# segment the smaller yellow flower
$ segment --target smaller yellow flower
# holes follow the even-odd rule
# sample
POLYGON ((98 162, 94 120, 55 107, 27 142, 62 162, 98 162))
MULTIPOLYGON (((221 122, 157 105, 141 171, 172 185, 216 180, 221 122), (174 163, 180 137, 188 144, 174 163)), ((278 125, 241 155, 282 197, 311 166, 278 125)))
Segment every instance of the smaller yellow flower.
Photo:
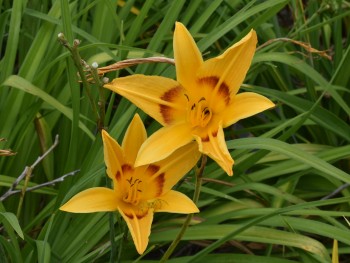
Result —
POLYGON ((104 129, 102 133, 105 163, 107 167, 107 174, 113 181, 114 189, 98 187, 88 189, 81 192, 76 195, 59 209, 63 211, 77 213, 85 213, 105 211, 114 211, 118 210, 126 222, 137 250, 140 255, 144 252, 148 244, 154 212, 161 212, 182 213, 186 214, 200 212, 193 201, 183 194, 170 189, 196 164, 200 156, 195 143, 189 144, 180 148, 167 158, 158 162, 137 167, 134 166, 137 154, 142 144, 147 137, 145 128, 139 116, 136 114, 128 128, 121 147, 104 129))

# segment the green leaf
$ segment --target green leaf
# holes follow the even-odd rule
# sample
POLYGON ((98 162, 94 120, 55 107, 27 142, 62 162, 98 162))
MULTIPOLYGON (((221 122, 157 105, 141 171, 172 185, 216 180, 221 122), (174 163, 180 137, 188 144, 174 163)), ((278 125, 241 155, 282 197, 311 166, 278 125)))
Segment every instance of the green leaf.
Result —
POLYGON ((336 70, 335 74, 333 75, 332 80, 331 82, 337 85, 343 85, 344 87, 347 86, 348 83, 350 78, 350 75, 347 70, 350 66, 350 44, 347 48, 345 53, 339 65, 336 70))
MULTIPOLYGON (((31 83, 25 79, 19 76, 13 75, 6 79, 6 80, 2 85, 6 86, 10 86, 16 88, 25 92, 31 94, 40 98, 44 101, 49 104, 64 115, 71 120, 73 120, 73 114, 72 109, 69 108, 61 104, 60 102, 50 95, 43 90, 35 86, 31 83)), ((93 141, 95 137, 92 133, 86 126, 85 124, 80 121, 79 122, 79 126, 93 141)))
MULTIPOLYGON (((311 112, 310 119, 312 120, 322 127, 333 132, 334 133, 350 142, 350 126, 344 121, 336 115, 329 111, 323 108, 316 106, 314 110, 311 112)), ((277 100, 288 105, 293 108, 297 111, 303 113, 309 111, 315 104, 305 99, 300 98, 281 91, 265 88, 259 87, 255 87, 249 90, 258 92, 269 97, 275 98, 277 100)))
MULTIPOLYGON (((328 253, 324 246, 318 241, 304 235, 289 232, 265 227, 255 226, 249 228, 238 234, 233 238, 236 240, 251 242, 255 242, 288 246, 299 248, 314 254, 324 260, 330 259, 328 253)), ((225 237, 229 233, 243 226, 234 224, 224 224, 218 225, 194 226, 188 229, 184 235, 182 240, 218 240, 225 237)), ((172 241, 177 233, 178 229, 174 229, 170 230, 166 230, 161 232, 153 233, 150 238, 151 242, 157 242, 172 241)))
POLYGON ((21 238, 24 239, 24 236, 22 230, 20 226, 17 218, 13 213, 7 212, 0 212, 0 213, 2 220, 0 221, 6 220, 12 227, 21 238))
MULTIPOLYGON (((253 262, 264 263, 297 263, 301 261, 298 261, 290 260, 282 258, 276 258, 272 256, 262 256, 247 254, 239 254, 235 253, 234 255, 229 253, 216 253, 214 254, 210 254, 205 257, 205 263, 249 263, 253 262)), ((186 257, 182 257, 172 258, 167 261, 167 262, 172 263, 185 263, 192 262, 192 257, 188 256, 186 257)), ((150 260, 142 260, 142 262, 147 263, 157 263, 160 261, 150 260)))
POLYGON ((250 150, 259 149, 264 149, 283 154, 293 159, 305 164, 330 176, 338 179, 346 183, 350 183, 350 176, 349 174, 334 166, 317 157, 306 152, 290 144, 277 140, 269 138, 245 138, 228 141, 227 144, 229 149, 252 149, 250 150))
POLYGON ((25 2, 21 0, 15 0, 12 4, 11 16, 9 32, 7 38, 6 49, 5 54, 2 60, 1 68, 0 83, 5 80, 6 77, 12 74, 13 69, 15 64, 17 48, 20 36, 21 25, 22 17, 23 6, 25 2))
POLYGON ((38 263, 43 263, 52 262, 51 259, 51 249, 49 243, 46 242, 41 240, 35 240, 36 246, 37 246, 38 258, 38 263))
MULTIPOLYGON (((267 1, 263 1, 259 4, 252 7, 248 8, 248 10, 243 10, 246 8, 242 8, 242 12, 237 12, 236 14, 220 25, 213 31, 197 43, 200 50, 205 50, 216 41, 223 36, 232 29, 237 27, 240 23, 245 22, 254 15, 258 15, 260 12, 271 9, 275 6, 279 6, 280 9, 289 2, 285 0, 269 0, 267 1)), ((247 4, 248 6, 252 4, 247 4)))
POLYGON ((339 104, 348 115, 350 115, 350 108, 348 103, 344 101, 344 100, 334 87, 315 69, 306 63, 302 60, 297 58, 297 57, 282 53, 272 52, 267 52, 263 53, 257 53, 254 58, 253 63, 272 61, 282 63, 294 68, 295 69, 302 73, 308 72, 306 76, 314 81, 323 88, 323 90, 331 94, 332 98, 339 104))

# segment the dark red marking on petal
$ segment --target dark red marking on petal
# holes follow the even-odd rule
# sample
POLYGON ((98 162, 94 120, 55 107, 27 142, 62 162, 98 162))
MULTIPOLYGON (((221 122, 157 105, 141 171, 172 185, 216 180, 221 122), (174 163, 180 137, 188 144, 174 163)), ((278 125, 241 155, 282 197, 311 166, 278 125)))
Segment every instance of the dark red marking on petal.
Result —
MULTIPOLYGON (((182 87, 181 86, 177 86, 175 87, 170 89, 161 96, 161 99, 167 102, 172 102, 176 99, 175 98, 179 96, 182 91, 182 87)), ((172 115, 172 110, 173 110, 170 106, 161 104, 160 107, 160 112, 162 116, 165 123, 170 125, 173 120, 172 115)))
POLYGON ((132 209, 134 213, 131 212, 131 208, 128 212, 123 211, 124 214, 130 219, 134 219, 136 215, 136 217, 137 219, 141 219, 147 215, 148 213, 149 208, 147 207, 136 207, 136 206, 132 209))
POLYGON ((148 171, 150 175, 151 176, 158 172, 160 168, 161 167, 153 164, 150 164, 147 169, 147 173, 148 171))
MULTIPOLYGON (((202 142, 209 142, 210 140, 209 135, 205 136, 207 137, 201 137, 202 142)), ((215 137, 217 137, 218 131, 214 131, 213 133, 212 131, 212 136, 215 137)))
POLYGON ((137 220, 138 218, 139 220, 143 218, 144 217, 146 216, 144 215, 135 215, 137 216, 137 220))
POLYGON ((130 214, 123 211, 126 216, 130 219, 133 219, 134 217, 134 215, 130 213, 130 214))
POLYGON ((123 173, 130 172, 134 169, 133 168, 131 165, 127 164, 123 164, 122 167, 122 169, 123 173))
MULTIPOLYGON (((229 86, 223 81, 220 85, 218 92, 219 96, 223 97, 225 101, 226 105, 228 105, 230 101, 230 93, 229 86)), ((198 80, 200 84, 206 84, 214 89, 219 81, 220 80, 218 77, 214 76, 208 76, 210 77, 205 77, 201 78, 198 80)))
POLYGON ((165 173, 161 173, 155 180, 156 186, 157 186, 156 197, 158 197, 162 194, 163 186, 164 188, 165 178, 165 173))
POLYGON ((140 213, 136 213, 137 220, 138 218, 139 220, 146 216, 148 212, 148 209, 145 209, 147 210, 144 210, 140 213))
POLYGON ((150 177, 154 177, 153 181, 154 180, 156 191, 155 189, 156 195, 156 197, 160 196, 162 194, 162 190, 164 185, 165 179, 165 173, 163 172, 159 174, 157 174, 160 169, 160 166, 154 164, 150 164, 147 168, 146 170, 146 174, 150 177))
POLYGON ((115 176, 116 180, 119 182, 121 178, 121 174, 120 171, 117 171, 116 175, 115 176))
POLYGON ((205 136, 207 137, 202 138, 204 137, 201 137, 202 142, 208 142, 210 140, 209 137, 210 136, 205 136))

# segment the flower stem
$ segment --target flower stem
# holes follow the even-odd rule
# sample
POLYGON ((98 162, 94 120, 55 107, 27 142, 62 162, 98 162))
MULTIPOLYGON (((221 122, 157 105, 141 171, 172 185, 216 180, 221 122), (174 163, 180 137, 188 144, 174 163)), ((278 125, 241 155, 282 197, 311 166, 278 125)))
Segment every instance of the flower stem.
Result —
MULTIPOLYGON (((163 256, 160 261, 160 263, 163 263, 167 261, 181 240, 189 225, 192 219, 194 214, 188 214, 186 219, 182 226, 181 230, 180 231, 169 247, 166 252, 163 256)), ((206 155, 202 155, 201 163, 200 167, 196 169, 196 177, 195 190, 193 198, 194 203, 197 204, 197 203, 199 199, 200 192, 203 172, 207 161, 207 157, 206 155)))
POLYGON ((196 186, 193 198, 194 203, 197 205, 199 198, 201 186, 202 181, 202 177, 204 170, 205 167, 207 162, 207 157, 206 155, 202 155, 201 164, 199 168, 197 169, 196 174, 196 186))
POLYGON ((84 62, 81 58, 79 52, 78 45, 79 47, 80 41, 78 40, 74 40, 73 45, 70 45, 63 34, 61 32, 58 36, 58 38, 59 42, 66 48, 68 49, 71 54, 71 56, 79 74, 81 82, 83 83, 84 89, 85 92, 88 98, 93 112, 98 124, 100 118, 98 110, 93 98, 91 91, 91 89, 89 83, 86 78, 83 66, 84 62))
POLYGON ((20 217, 21 209, 23 204, 24 198, 25 193, 28 186, 29 181, 32 174, 33 168, 31 167, 26 167, 25 172, 25 178, 23 187, 21 191, 19 202, 17 209, 17 212, 16 215, 18 219, 20 217))
POLYGON ((99 132, 100 131, 104 128, 105 128, 105 100, 103 87, 104 83, 100 80, 100 76, 98 75, 98 71, 97 66, 98 66, 96 62, 94 62, 91 68, 91 75, 93 79, 95 84, 98 86, 99 96, 98 106, 99 110, 99 118, 97 122, 97 127, 99 132), (96 66, 96 67, 93 66, 97 65, 96 66))

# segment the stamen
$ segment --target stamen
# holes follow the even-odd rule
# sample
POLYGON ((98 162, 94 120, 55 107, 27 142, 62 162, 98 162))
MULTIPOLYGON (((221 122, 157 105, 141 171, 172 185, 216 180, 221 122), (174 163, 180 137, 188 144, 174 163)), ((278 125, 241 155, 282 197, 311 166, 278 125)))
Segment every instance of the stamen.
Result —
POLYGON ((205 98, 203 97, 199 99, 197 103, 193 103, 189 111, 188 112, 188 119, 192 127, 193 128, 199 126, 203 128, 204 127, 208 124, 211 118, 212 114, 212 113, 205 98))
POLYGON ((129 188, 126 192, 123 198, 124 201, 131 204, 136 205, 139 203, 141 196, 142 190, 139 189, 139 184, 143 182, 137 178, 133 182, 133 178, 131 177, 128 179, 125 180, 129 183, 129 188))

